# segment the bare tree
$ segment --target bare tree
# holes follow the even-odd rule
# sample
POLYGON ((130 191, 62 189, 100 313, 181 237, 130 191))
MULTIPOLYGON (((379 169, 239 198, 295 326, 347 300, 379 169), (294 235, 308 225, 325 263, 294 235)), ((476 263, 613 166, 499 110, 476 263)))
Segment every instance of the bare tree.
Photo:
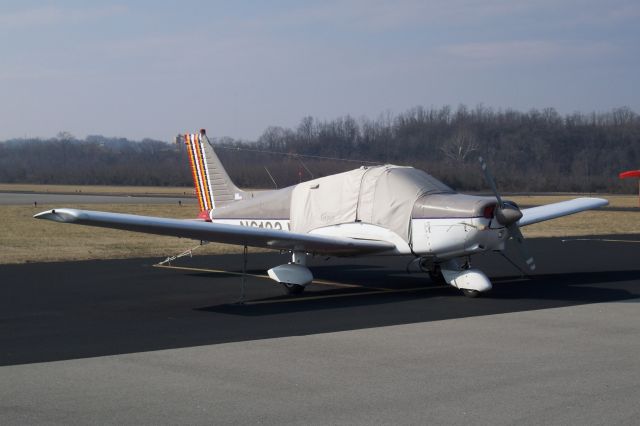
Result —
POLYGON ((471 153, 478 151, 479 147, 475 134, 467 129, 459 129, 442 145, 441 149, 445 156, 453 161, 462 163, 465 162, 471 153))

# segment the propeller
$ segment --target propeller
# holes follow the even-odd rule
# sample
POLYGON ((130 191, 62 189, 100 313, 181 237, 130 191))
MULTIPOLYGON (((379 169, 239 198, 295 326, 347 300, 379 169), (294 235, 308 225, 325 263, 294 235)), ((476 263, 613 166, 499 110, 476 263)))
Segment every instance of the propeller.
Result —
POLYGON ((533 271, 536 267, 534 259, 529 252, 523 235, 517 223, 521 219, 523 215, 519 208, 514 205, 503 201, 497 189, 494 179, 489 171, 486 163, 482 157, 478 157, 485 178, 492 190, 498 202, 494 215, 497 222, 506 227, 510 236, 516 243, 518 249, 529 269, 533 271))

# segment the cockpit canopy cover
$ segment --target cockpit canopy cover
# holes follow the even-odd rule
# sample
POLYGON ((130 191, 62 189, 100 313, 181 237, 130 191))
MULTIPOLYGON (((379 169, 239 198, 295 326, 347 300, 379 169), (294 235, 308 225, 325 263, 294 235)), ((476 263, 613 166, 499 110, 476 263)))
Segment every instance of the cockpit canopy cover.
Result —
POLYGON ((292 194, 290 218, 292 231, 306 233, 315 229, 327 226, 358 221, 383 226, 395 232, 408 242, 410 238, 411 213, 416 200, 425 195, 440 193, 455 193, 452 189, 423 171, 410 167, 403 167, 391 165, 364 167, 343 173, 316 179, 299 184, 295 187, 292 194))

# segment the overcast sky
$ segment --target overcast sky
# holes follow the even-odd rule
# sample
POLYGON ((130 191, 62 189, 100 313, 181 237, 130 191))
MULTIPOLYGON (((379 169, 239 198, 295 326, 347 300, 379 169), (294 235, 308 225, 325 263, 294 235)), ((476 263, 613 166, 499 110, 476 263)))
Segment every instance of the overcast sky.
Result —
POLYGON ((640 113, 640 4, 639 0, 442 0, 390 1, 360 0, 304 2, 300 1, 131 1, 114 2, 2 0, 0 8, 0 140, 26 136, 52 137, 64 129, 81 138, 88 134, 169 140, 177 133, 206 127, 211 135, 256 139, 268 125, 295 126, 303 116, 331 119, 345 114, 374 118, 384 112, 398 113, 416 105, 435 106, 465 104, 524 110, 553 107, 563 113, 601 111, 625 105, 640 113))

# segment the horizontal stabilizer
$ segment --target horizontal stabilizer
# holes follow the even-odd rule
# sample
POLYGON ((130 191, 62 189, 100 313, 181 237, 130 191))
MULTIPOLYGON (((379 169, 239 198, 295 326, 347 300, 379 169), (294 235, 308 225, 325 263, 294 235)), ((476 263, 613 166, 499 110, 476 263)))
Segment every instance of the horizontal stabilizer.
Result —
POLYGON ((606 199, 596 198, 579 198, 575 199, 521 210, 523 217, 519 220, 518 225, 523 226, 529 225, 556 218, 569 215, 588 210, 590 210, 605 206, 609 204, 606 199))
POLYGON ((199 240, 282 250, 295 250, 322 254, 345 255, 364 254, 382 252, 395 249, 395 245, 385 241, 325 236, 291 232, 273 229, 247 227, 243 226, 213 223, 201 221, 175 219, 106 212, 61 208, 42 212, 33 216, 38 219, 45 219, 58 222, 69 223, 117 229, 154 234, 188 238, 199 240))

